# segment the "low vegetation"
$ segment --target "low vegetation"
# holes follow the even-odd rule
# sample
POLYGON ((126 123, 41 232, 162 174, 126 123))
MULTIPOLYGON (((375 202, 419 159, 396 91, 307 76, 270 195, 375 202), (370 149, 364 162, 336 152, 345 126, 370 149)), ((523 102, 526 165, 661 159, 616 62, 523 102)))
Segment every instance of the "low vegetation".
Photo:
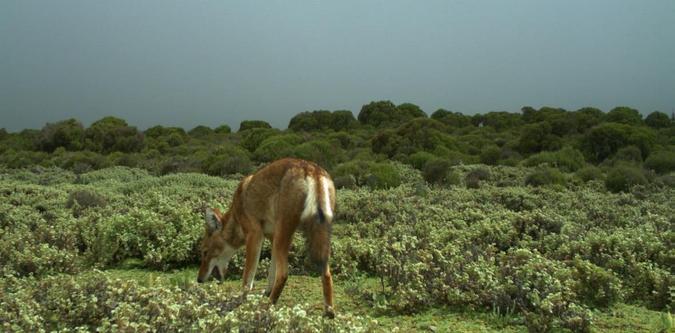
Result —
MULTIPOLYGON (((287 130, 274 129, 265 121, 245 121, 234 134, 228 125, 190 129, 156 126, 142 132, 118 118, 106 117, 87 127, 72 119, 13 134, 0 129, 0 325, 2 331, 287 331, 395 331, 426 330, 542 332, 665 331, 672 325, 673 255, 675 126, 667 115, 652 113, 643 121, 639 112, 622 106, 607 113, 591 108, 570 111, 554 108, 523 108, 522 113, 493 112, 471 116, 440 109, 429 117, 414 104, 382 101, 366 104, 356 118, 348 111, 313 111, 294 116, 287 130), (197 245, 203 233, 203 213, 206 206, 225 208, 241 176, 267 162, 286 155, 315 160, 330 171, 338 188, 338 212, 333 230, 331 267, 336 281, 338 316, 333 322, 320 317, 320 297, 304 297, 321 291, 318 277, 304 257, 303 238, 298 235, 289 256, 292 278, 277 307, 255 293, 242 299, 239 289, 243 255, 235 256, 225 282, 196 285, 197 245)), ((264 245, 258 279, 265 278, 270 258, 269 243, 264 245)))

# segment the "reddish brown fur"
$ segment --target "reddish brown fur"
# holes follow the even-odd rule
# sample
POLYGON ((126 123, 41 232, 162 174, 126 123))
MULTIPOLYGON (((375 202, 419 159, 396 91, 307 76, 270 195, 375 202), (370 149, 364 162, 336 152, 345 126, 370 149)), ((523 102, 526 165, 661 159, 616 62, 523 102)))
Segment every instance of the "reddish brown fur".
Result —
POLYGON ((330 228, 335 207, 335 190, 329 175, 326 171, 314 163, 302 160, 288 158, 276 161, 262 168, 252 175, 243 179, 235 192, 229 211, 225 215, 214 209, 214 214, 221 227, 213 230, 208 227, 202 245, 202 260, 197 280, 202 281, 208 274, 209 268, 217 258, 222 258, 224 251, 246 245, 246 256, 243 279, 245 293, 250 290, 259 258, 263 237, 272 242, 272 262, 267 290, 272 302, 276 303, 285 284, 288 274, 288 256, 293 234, 299 227, 306 232, 308 240, 311 258, 319 264, 321 272, 326 315, 333 317, 333 284, 328 262, 330 254, 330 228), (329 180, 327 188, 330 212, 325 212, 321 221, 319 212, 301 220, 307 196, 313 189, 316 198, 315 204, 319 207, 325 207, 322 177, 329 180), (313 178, 316 187, 311 190, 307 188, 306 178, 313 178))

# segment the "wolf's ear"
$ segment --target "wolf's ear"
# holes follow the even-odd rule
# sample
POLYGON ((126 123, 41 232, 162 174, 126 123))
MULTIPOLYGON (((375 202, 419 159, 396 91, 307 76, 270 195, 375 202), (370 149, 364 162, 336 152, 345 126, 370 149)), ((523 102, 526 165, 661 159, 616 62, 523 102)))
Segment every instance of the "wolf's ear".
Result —
POLYGON ((205 217, 206 231, 210 234, 221 229, 222 228, 222 224, 220 220, 218 215, 210 208, 206 208, 205 217))

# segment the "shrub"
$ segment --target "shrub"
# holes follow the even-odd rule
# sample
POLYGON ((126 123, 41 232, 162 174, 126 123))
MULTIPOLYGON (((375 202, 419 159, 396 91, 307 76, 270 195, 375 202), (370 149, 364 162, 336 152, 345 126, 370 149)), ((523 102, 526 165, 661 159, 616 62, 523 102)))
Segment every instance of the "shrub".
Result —
POLYGON ((666 128, 672 125, 673 123, 671 119, 664 112, 654 111, 645 118, 645 122, 647 126, 657 129, 662 128, 666 128))
POLYGON ((623 106, 619 106, 621 107, 616 107, 609 111, 605 117, 606 121, 611 122, 619 123, 629 125, 638 126, 643 124, 642 116, 638 110, 623 106))
POLYGON ((246 149, 251 152, 255 152, 258 147, 260 146, 263 141, 270 137, 278 134, 280 132, 278 130, 265 128, 253 128, 242 133, 241 138, 240 145, 246 149))
POLYGON ((69 194, 68 199, 66 203, 66 208, 73 209, 73 212, 76 217, 79 217, 82 211, 94 207, 101 207, 106 206, 107 202, 106 198, 102 195, 94 191, 90 190, 83 189, 74 191, 69 194))
POLYGON ((340 176, 336 177, 333 179, 335 187, 339 189, 342 188, 352 189, 356 188, 357 184, 357 182, 355 176, 351 175, 346 175, 344 176, 340 176))
POLYGON ((188 131, 188 135, 194 138, 204 138, 214 133, 214 130, 207 126, 201 125, 199 125, 188 131))
POLYGON ((265 129, 271 129, 272 127, 270 124, 264 121, 260 120, 245 120, 240 123, 240 126, 238 131, 241 132, 252 129, 260 128, 265 129))
POLYGON ((379 189, 385 189, 399 186, 401 183, 401 178, 399 174, 397 169, 389 163, 374 163, 370 165, 370 174, 366 176, 366 185, 372 188, 379 189))
POLYGON ((602 171, 599 168, 592 165, 588 165, 576 171, 576 176, 583 181, 586 182, 593 180, 597 180, 602 179, 603 175, 602 171))
POLYGON ((558 170, 554 168, 550 167, 543 167, 535 170, 526 176, 525 181, 525 185, 536 186, 541 186, 557 184, 560 185, 565 185, 565 178, 563 174, 558 170))
POLYGON ((585 162, 583 154, 579 151, 570 147, 566 147, 556 152, 543 152, 533 155, 526 159, 523 163, 526 166, 538 166, 544 164, 554 167, 566 172, 574 172, 583 166, 585 162))
POLYGON ((229 125, 225 124, 222 124, 214 129, 213 132, 219 134, 227 134, 231 133, 231 129, 229 125))
POLYGON ((589 130, 584 136, 581 141, 582 146, 585 153, 591 161, 600 162, 616 153, 620 148, 631 145, 637 146, 640 150, 643 157, 648 156, 656 139, 654 131, 645 127, 634 127, 617 123, 603 123, 589 130))
POLYGON ((423 177, 426 182, 433 184, 444 184, 455 185, 459 184, 459 178, 458 174, 451 170, 451 164, 448 160, 442 159, 436 159, 428 162, 425 166, 423 172, 423 177))
POLYGON ((40 280, 10 278, 2 283, 4 292, 0 294, 0 316, 3 320, 0 325, 3 331, 93 331, 111 332, 124 331, 197 332, 206 331, 229 332, 371 332, 377 323, 357 316, 339 314, 335 319, 327 320, 313 314, 312 308, 306 305, 296 305, 291 308, 282 305, 272 306, 261 294, 242 297, 223 285, 199 285, 186 283, 178 286, 167 286, 154 283, 146 284, 124 279, 114 279, 102 272, 94 272, 76 276, 57 276, 40 280))
POLYGON ((647 184, 647 180, 642 170, 636 167, 624 164, 620 164, 620 165, 613 167, 607 174, 605 181, 605 185, 608 190, 612 192, 628 192, 632 186, 647 184))
POLYGON ((85 133, 88 149, 105 154, 116 151, 129 153, 130 152, 137 152, 143 149, 144 144, 144 140, 143 136, 135 127, 131 127, 122 119, 114 117, 105 117, 93 123, 90 127, 86 129, 85 133))
POLYGON ((409 103, 404 103, 396 107, 391 101, 374 101, 362 107, 358 115, 358 121, 363 124, 375 127, 394 126, 419 117, 426 117, 426 114, 416 105, 409 103))
POLYGON ((302 137, 296 134, 281 134, 283 135, 271 136, 262 141, 253 154, 256 161, 269 162, 279 159, 279 158, 291 156, 293 151, 296 146, 301 144, 303 141, 302 137))
POLYGON ((490 180, 490 171, 485 168, 477 168, 467 173, 465 177, 465 183, 468 188, 480 188, 480 181, 490 180))
POLYGON ((428 161, 438 158, 435 155, 428 152, 421 151, 413 154, 409 156, 408 161, 408 163, 412 165, 415 169, 419 170, 423 170, 428 161))
POLYGON ((36 144, 39 149, 46 152, 52 152, 57 148, 62 147, 70 151, 82 150, 84 143, 85 132, 84 128, 80 122, 74 119, 69 119, 55 123, 49 123, 43 127, 39 134, 36 144))
POLYGON ((495 146, 490 146, 482 151, 480 155, 480 162, 487 165, 497 165, 499 160, 501 156, 501 150, 499 147, 495 146))
POLYGON ((574 289, 579 298, 586 304, 596 307, 608 307, 622 299, 622 288, 620 280, 612 272, 595 265, 587 260, 583 260, 579 258, 575 258, 573 262, 573 276, 575 280, 575 284, 574 289))
POLYGON ((207 157, 201 162, 202 164, 201 170, 210 175, 219 176, 223 176, 231 174, 247 174, 252 171, 253 165, 249 157, 249 153, 240 147, 226 144, 217 148, 215 151, 208 153, 207 157))
POLYGON ((350 176, 354 177, 355 181, 358 186, 364 185, 366 180, 366 175, 368 175, 372 162, 368 161, 360 160, 354 160, 337 165, 331 173, 332 176, 336 178, 341 177, 350 176))
POLYGON ((645 168, 652 170, 659 174, 665 174, 669 172, 675 171, 675 150, 671 149, 663 150, 657 151, 651 154, 646 160, 644 164, 645 168))
POLYGON ((637 164, 637 165, 641 164, 643 160, 641 152, 639 148, 635 146, 631 145, 632 146, 623 147, 619 149, 612 159, 613 163, 621 162, 625 162, 637 164))

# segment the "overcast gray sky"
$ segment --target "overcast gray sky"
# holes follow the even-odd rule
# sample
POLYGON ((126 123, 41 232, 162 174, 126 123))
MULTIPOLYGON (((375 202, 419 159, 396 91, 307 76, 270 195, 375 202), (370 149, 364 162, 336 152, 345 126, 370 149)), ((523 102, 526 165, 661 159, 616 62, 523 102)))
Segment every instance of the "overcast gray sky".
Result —
POLYGON ((420 105, 429 115, 440 107, 469 114, 503 110, 517 112, 521 106, 559 106, 572 110, 584 106, 596 106, 606 111, 617 105, 633 106, 645 114, 658 109, 669 114, 675 107, 675 0, 577 0, 555 1, 537 0, 449 1, 171 1, 51 1, 5 0, 0 2, 0 126, 12 130, 42 127, 45 123, 75 117, 86 125, 108 114, 120 117, 142 129, 158 124, 190 128, 199 124, 214 126, 228 122, 235 130, 243 119, 262 119, 284 129, 293 115, 306 110, 349 109, 357 115, 361 106, 373 100, 388 99, 395 103, 410 102, 420 105))

